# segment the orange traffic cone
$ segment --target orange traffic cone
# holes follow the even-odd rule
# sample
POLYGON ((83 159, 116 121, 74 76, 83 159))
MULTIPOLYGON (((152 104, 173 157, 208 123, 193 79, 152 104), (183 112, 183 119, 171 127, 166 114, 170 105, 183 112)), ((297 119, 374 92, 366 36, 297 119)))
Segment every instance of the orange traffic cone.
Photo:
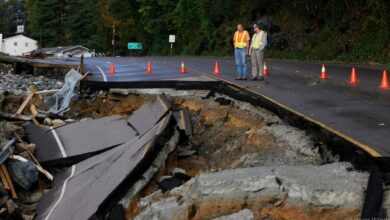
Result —
POLYGON ((321 76, 320 79, 324 80, 328 79, 326 71, 325 64, 322 64, 321 76))
POLYGON ((355 67, 353 67, 352 70, 349 83, 352 84, 358 84, 359 82, 357 78, 357 75, 355 67))
POLYGON ((186 69, 184 62, 185 61, 182 61, 180 71, 181 74, 183 74, 187 72, 186 69))
POLYGON ((147 68, 147 73, 150 74, 152 73, 152 67, 151 62, 149 59, 147 62, 147 66, 146 70, 147 68))
POLYGON ((110 74, 115 74, 116 70, 115 72, 115 67, 113 63, 110 63, 110 74))
POLYGON ((389 89, 390 88, 389 86, 387 72, 385 69, 383 72, 383 74, 381 83, 380 88, 387 89, 389 89))
POLYGON ((219 66, 218 61, 215 62, 214 73, 216 75, 220 75, 220 70, 219 66))
POLYGON ((269 72, 265 61, 264 60, 263 73, 265 76, 269 75, 269 72))

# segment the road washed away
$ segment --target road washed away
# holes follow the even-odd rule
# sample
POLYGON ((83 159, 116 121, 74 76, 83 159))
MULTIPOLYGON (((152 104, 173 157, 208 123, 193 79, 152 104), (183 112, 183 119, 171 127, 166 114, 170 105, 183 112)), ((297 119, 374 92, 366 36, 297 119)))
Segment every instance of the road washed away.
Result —
POLYGON ((204 90, 142 89, 113 89, 109 91, 79 90, 78 80, 82 77, 63 81, 44 79, 47 86, 32 90, 29 86, 25 91, 3 90, 0 95, 1 143, 4 150, 2 156, 0 194, 1 218, 45 219, 262 219, 356 219, 360 217, 369 176, 367 172, 356 170, 350 163, 339 161, 338 156, 331 153, 325 144, 316 141, 304 131, 289 125, 273 114, 263 109, 231 98, 225 95, 204 90), (49 111, 53 105, 44 104, 55 95, 61 104, 65 97, 72 98, 58 114, 49 111), (15 114, 26 101, 25 108, 15 114))

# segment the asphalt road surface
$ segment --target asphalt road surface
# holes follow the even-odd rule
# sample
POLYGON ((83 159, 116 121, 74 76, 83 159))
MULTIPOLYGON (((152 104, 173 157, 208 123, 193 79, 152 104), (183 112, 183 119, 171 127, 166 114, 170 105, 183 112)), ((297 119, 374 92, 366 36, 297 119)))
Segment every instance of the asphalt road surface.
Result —
POLYGON ((383 69, 378 67, 362 66, 356 66, 358 76, 360 83, 354 86, 348 83, 352 66, 348 65, 330 64, 326 66, 329 79, 324 81, 320 80, 321 64, 316 63, 270 60, 267 64, 270 74, 264 81, 236 81, 234 60, 227 58, 175 57, 144 57, 140 58, 92 58, 86 59, 86 68, 93 73, 86 80, 93 82, 108 83, 128 83, 130 88, 140 82, 152 82, 157 83, 163 81, 205 84, 222 80, 235 84, 276 101, 280 104, 313 120, 360 143, 367 152, 375 157, 390 157, 390 91, 379 88, 383 69), (219 76, 212 75, 215 61, 219 62, 221 72, 219 76), (153 74, 146 74, 146 64, 148 60, 152 62, 153 74), (179 74, 180 65, 183 60, 189 73, 185 74, 179 74), (110 74, 110 66, 112 62, 116 69, 116 74, 110 74))

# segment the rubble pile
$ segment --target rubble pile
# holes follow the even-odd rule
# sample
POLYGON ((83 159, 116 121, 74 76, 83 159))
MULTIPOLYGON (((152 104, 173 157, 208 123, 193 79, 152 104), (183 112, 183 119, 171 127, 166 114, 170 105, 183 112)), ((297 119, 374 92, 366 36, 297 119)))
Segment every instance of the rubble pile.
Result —
POLYGON ((16 95, 26 95, 30 89, 31 86, 35 86, 39 91, 43 90, 58 89, 63 86, 63 82, 59 80, 53 79, 43 76, 35 76, 26 74, 22 75, 14 74, 12 69, 3 69, 3 71, 0 71, 0 91, 6 91, 12 93, 16 95))

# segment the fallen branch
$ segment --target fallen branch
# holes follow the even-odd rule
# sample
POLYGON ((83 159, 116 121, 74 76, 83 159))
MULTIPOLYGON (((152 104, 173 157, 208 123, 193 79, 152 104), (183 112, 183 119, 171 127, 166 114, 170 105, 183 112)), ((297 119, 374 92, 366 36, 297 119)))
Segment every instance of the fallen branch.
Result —
POLYGON ((16 113, 18 115, 22 114, 23 110, 25 109, 28 104, 32 99, 35 94, 36 90, 34 86, 31 89, 31 91, 22 104, 19 108, 16 113))
POLYGON ((5 178, 5 179, 7 182, 11 192, 13 199, 16 199, 17 197, 17 195, 13 184, 8 171, 6 166, 3 163, 1 166, 1 170, 5 178))

